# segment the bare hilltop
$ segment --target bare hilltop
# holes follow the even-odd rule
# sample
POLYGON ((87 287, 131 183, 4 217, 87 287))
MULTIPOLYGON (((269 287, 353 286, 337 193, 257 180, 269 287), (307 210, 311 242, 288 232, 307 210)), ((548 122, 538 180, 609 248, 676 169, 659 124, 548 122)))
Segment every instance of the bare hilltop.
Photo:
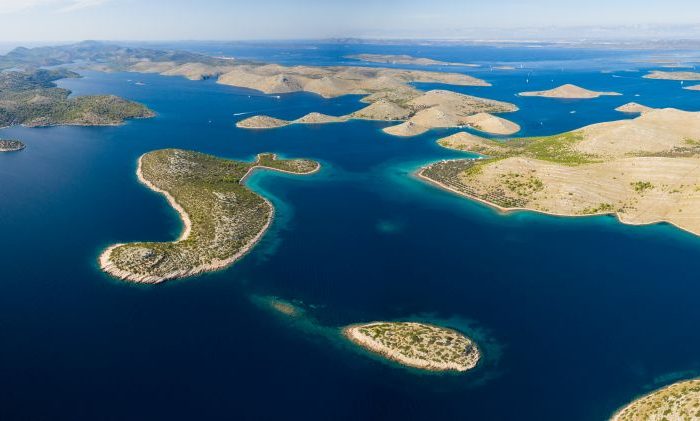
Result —
POLYGON ((518 95, 525 97, 537 97, 561 99, 592 99, 604 96, 617 96, 622 94, 615 92, 601 92, 589 90, 572 84, 566 84, 549 90, 541 91, 522 92, 518 95))

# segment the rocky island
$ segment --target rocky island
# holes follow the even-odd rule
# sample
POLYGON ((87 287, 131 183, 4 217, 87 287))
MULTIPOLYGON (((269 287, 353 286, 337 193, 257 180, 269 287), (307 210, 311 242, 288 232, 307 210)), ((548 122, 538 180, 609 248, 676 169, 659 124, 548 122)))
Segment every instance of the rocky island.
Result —
POLYGON ((153 117, 154 113, 143 105, 111 95, 97 95, 69 97, 71 91, 56 87, 55 81, 59 79, 79 77, 78 74, 64 69, 52 70, 39 69, 30 71, 10 71, 0 72, 0 127, 16 125, 23 125, 29 127, 63 125, 98 126, 122 124, 125 119, 153 117))
POLYGON ((614 414, 610 421, 664 420, 695 420, 700 419, 700 380, 689 380, 672 384, 636 400, 614 414))
POLYGON ((0 139, 0 152, 11 152, 23 150, 25 147, 24 143, 20 141, 14 140, 4 140, 0 139))
POLYGON ((463 372, 475 368, 482 354, 472 340, 456 331, 438 326, 413 322, 375 322, 370 324, 352 325, 343 329, 343 333, 349 340, 365 349, 405 366, 432 371, 452 371, 463 372))
POLYGON ((219 158, 201 153, 176 149, 166 149, 147 153, 140 158, 137 173, 139 180, 151 189, 164 195, 170 204, 180 215, 184 224, 184 231, 178 240, 164 243, 146 242, 113 245, 103 252, 99 259, 100 266, 106 272, 120 279, 141 283, 157 283, 172 279, 185 277, 222 268, 231 264, 248 252, 262 236, 272 221, 274 209, 270 202, 241 184, 252 171, 262 168, 294 174, 310 174, 321 168, 317 162, 303 159, 278 159, 274 154, 260 154, 254 162, 242 162, 219 158))
POLYGON ((700 112, 689 112, 672 109, 660 109, 647 112, 634 119, 596 124, 574 131, 548 137, 524 138, 496 141, 464 133, 451 136, 439 141, 442 146, 484 155, 483 159, 461 159, 437 162, 421 169, 418 174, 420 178, 454 192, 488 204, 504 211, 522 209, 564 216, 579 216, 603 214, 614 214, 624 223, 637 225, 667 222, 700 236, 700 112))
POLYGON ((408 55, 397 55, 375 54, 359 54, 346 56, 345 58, 353 59, 366 62, 373 63, 395 64, 406 65, 435 66, 454 66, 479 67, 479 65, 473 64, 440 61, 427 58, 419 58, 408 55))
POLYGON ((339 117, 327 115, 315 112, 313 112, 294 120, 284 120, 262 115, 254 116, 240 121, 236 123, 236 126, 240 128, 251 129, 268 129, 282 127, 294 124, 321 124, 336 123, 346 121, 347 117, 339 117))
POLYGON ((313 113, 292 121, 282 120, 267 116, 255 116, 241 121, 236 125, 241 128, 275 128, 293 124, 315 124, 346 121, 352 119, 358 119, 401 122, 402 123, 382 129, 386 133, 397 136, 416 136, 434 128, 443 128, 467 126, 493 134, 513 134, 521 129, 518 125, 505 119, 490 114, 516 111, 518 107, 509 103, 476 97, 445 90, 433 90, 426 92, 406 87, 390 91, 386 91, 366 96, 362 101, 371 104, 346 116, 336 117, 313 113))
POLYGON ((553 89, 542 91, 523 92, 519 94, 519 96, 528 97, 538 97, 560 99, 592 99, 604 96, 618 96, 622 94, 615 92, 601 92, 589 90, 572 84, 566 84, 553 89))

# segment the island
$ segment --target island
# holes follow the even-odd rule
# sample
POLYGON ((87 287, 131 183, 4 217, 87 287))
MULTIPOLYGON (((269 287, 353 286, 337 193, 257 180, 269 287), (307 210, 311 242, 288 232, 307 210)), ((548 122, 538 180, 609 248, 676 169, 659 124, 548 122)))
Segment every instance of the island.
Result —
POLYGON ((653 110, 654 108, 649 107, 635 102, 630 102, 614 109, 620 112, 632 114, 642 114, 653 110))
POLYGON ((666 222, 700 236, 700 116, 700 112, 690 112, 673 109, 659 109, 647 112, 634 119, 595 124, 574 131, 546 137, 518 138, 502 141, 488 139, 466 133, 453 135, 437 142, 447 148, 481 154, 478 159, 443 160, 426 166, 416 173, 420 178, 437 186, 492 206, 501 211, 526 210, 562 216, 577 216, 613 214, 623 223, 636 225, 666 222))
POLYGON ((310 174, 319 170, 320 164, 314 161, 302 159, 280 159, 273 154, 259 154, 254 162, 243 162, 224 159, 196 152, 177 149, 165 149, 146 153, 138 159, 137 178, 152 190, 164 195, 172 207, 180 214, 184 227, 180 238, 172 242, 141 242, 111 245, 99 257, 100 266, 106 272, 123 280, 140 283, 159 283, 167 280, 185 277, 226 267, 242 257, 259 241, 272 222, 274 209, 270 202, 243 185, 245 178, 253 171, 261 168, 293 174, 310 174))
POLYGON ((262 115, 257 115, 240 121, 236 123, 236 126, 240 128, 251 129, 268 129, 282 127, 294 124, 323 124, 343 122, 347 120, 346 116, 339 117, 322 114, 323 113, 312 112, 294 120, 285 120, 262 115))
POLYGON ((407 55, 368 54, 347 55, 345 58, 367 62, 376 63, 408 65, 433 66, 453 66, 476 67, 480 66, 476 64, 472 64, 455 62, 448 62, 425 58, 419 58, 407 55))
POLYGON ((513 122, 497 116, 487 113, 481 112, 467 117, 463 120, 468 126, 476 130, 491 134, 500 135, 511 135, 521 130, 519 125, 513 122))
POLYGON ((542 91, 523 92, 519 93, 519 96, 528 97, 538 97, 560 99, 592 99, 604 96, 618 96, 622 94, 615 92, 601 92, 589 90, 572 84, 566 84, 553 89, 542 91))
POLYGON ((24 143, 20 141, 14 140, 4 140, 0 139, 0 152, 11 152, 23 150, 25 147, 24 143))
POLYGON ((143 105, 112 95, 97 95, 69 97, 71 92, 66 89, 58 88, 54 82, 59 79, 80 77, 77 73, 62 69, 49 70, 39 69, 30 71, 8 71, 0 72, 0 127, 19 125, 30 127, 64 125, 97 126, 120 125, 127 119, 153 117, 154 113, 143 105))
POLYGON ((292 121, 282 120, 268 116, 253 116, 237 123, 237 128, 266 129, 281 127, 291 124, 314 124, 342 122, 354 119, 401 122, 402 123, 382 129, 385 133, 397 136, 416 136, 434 128, 445 128, 466 126, 493 134, 506 135, 513 134, 521 129, 517 124, 491 114, 517 111, 517 107, 510 103, 481 98, 445 90, 431 90, 426 93, 413 88, 402 88, 387 92, 382 92, 365 97, 362 101, 371 104, 349 115, 337 117, 313 113, 292 121))
POLYGON ((678 81, 700 81, 700 72, 680 71, 671 72, 665 71, 652 71, 652 72, 642 77, 649 79, 669 80, 678 81))
POLYGON ((675 383, 651 393, 634 401, 617 412, 612 416, 611 421, 663 420, 693 420, 700 419, 700 380, 695 379, 675 383))
POLYGON ((481 357, 480 351, 471 339, 454 330, 428 324, 413 322, 374 322, 372 323, 347 326, 342 330, 345 337, 362 348, 405 366, 424 370, 444 372, 448 371, 465 372, 476 367, 481 357))

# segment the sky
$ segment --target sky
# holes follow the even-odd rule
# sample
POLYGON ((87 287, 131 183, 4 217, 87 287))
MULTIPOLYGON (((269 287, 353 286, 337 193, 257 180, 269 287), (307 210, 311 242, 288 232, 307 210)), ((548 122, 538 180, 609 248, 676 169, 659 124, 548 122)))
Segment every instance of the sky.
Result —
POLYGON ((700 0, 501 0, 497 1, 469 0, 227 0, 0 0, 0 42, 57 42, 89 39, 104 40, 206 40, 309 39, 354 37, 365 38, 461 38, 478 39, 501 38, 517 39, 535 34, 550 34, 554 36, 584 36, 597 33, 590 28, 582 31, 579 27, 613 27, 622 36, 641 33, 653 36, 679 32, 668 27, 681 24, 683 33, 693 33, 700 37, 700 0))

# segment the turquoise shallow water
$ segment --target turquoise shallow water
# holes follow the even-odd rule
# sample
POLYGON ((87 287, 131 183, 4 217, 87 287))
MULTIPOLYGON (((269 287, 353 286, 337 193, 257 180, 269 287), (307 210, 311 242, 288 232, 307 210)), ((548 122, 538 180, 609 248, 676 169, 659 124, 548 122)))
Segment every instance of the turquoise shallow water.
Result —
MULTIPOLYGON (((0 419, 262 419, 283 417, 295 419, 602 419, 638 394, 678 378, 692 377, 700 371, 697 298, 700 240, 667 225, 628 227, 609 217, 570 219, 523 213, 505 215, 420 182, 410 175, 424 163, 462 155, 436 147, 434 141, 451 130, 434 131, 412 139, 393 138, 379 131, 386 123, 363 122, 251 132, 235 129, 236 113, 263 112, 279 117, 297 117, 312 110, 339 115, 361 107, 356 96, 327 100, 306 94, 283 95, 280 99, 236 88, 153 75, 85 73, 85 78, 60 82, 77 94, 113 93, 144 102, 158 112, 158 117, 109 128, 58 127, 42 129, 1 129, 0 136, 22 138, 28 148, 20 153, 0 155, 0 371, 1 375, 0 419), (135 286, 114 280, 100 273, 95 260, 104 247, 115 242, 176 239, 182 225, 164 199, 139 185, 134 175, 137 159, 143 152, 165 147, 186 148, 242 160, 266 151, 321 160, 323 171, 305 178, 257 171, 247 185, 274 201, 278 214, 272 228, 251 254, 228 270, 157 286, 135 286), (484 344, 485 364, 465 376, 423 375, 372 359, 341 342, 336 328, 346 324, 380 319, 435 321, 461 328, 484 344), (254 297, 278 296, 297 303, 306 310, 303 319, 287 319, 271 312, 254 297)), ((504 72, 465 70, 489 79, 494 87, 453 89, 517 103, 522 110, 509 116, 523 125, 524 135, 550 134, 624 116, 611 109, 632 100, 651 105, 700 110, 698 93, 681 90, 678 83, 640 79, 644 72, 604 73, 600 70, 635 66, 630 55, 572 50, 543 51, 454 48, 435 57, 446 59, 532 58, 535 69, 504 72), (600 90, 618 90, 625 95, 586 102, 513 97, 514 92, 552 87, 567 81, 600 90)), ((313 50, 318 62, 338 62, 341 53, 313 50)), ((297 61, 308 57, 287 46, 297 61)), ((281 55, 253 49, 260 57, 281 55)))

